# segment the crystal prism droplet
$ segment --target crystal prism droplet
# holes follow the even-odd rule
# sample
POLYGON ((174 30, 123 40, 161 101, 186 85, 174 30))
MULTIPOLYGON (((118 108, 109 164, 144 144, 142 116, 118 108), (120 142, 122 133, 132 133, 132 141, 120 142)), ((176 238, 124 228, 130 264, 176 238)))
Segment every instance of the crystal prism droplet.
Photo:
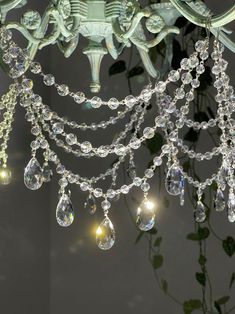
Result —
POLYGON ((51 169, 48 165, 44 165, 46 166, 43 166, 42 170, 43 176, 43 181, 46 182, 50 182, 53 175, 53 173, 51 169))
POLYGON ((140 205, 137 210, 137 218, 136 223, 140 230, 145 231, 152 229, 155 223, 155 218, 156 214, 155 211, 155 207, 154 203, 148 200, 149 199, 144 199, 142 203, 140 205))
POLYGON ((174 165, 172 165, 168 171, 166 178, 165 184, 167 192, 172 195, 177 195, 181 194, 183 189, 184 189, 184 178, 181 170, 178 166, 174 165))
POLYGON ((228 218, 229 222, 235 222, 235 197, 234 193, 230 193, 229 195, 228 204, 228 218))
POLYGON ((198 200, 196 210, 194 211, 194 215, 195 221, 199 223, 203 223, 205 221, 206 217, 206 213, 205 208, 202 202, 198 200))
POLYGON ((27 188, 31 190, 35 190, 39 189, 42 185, 43 181, 42 169, 38 161, 34 156, 29 162, 25 169, 24 174, 24 182, 27 188))
POLYGON ((74 219, 74 212, 72 204, 70 199, 68 195, 64 194, 60 197, 60 199, 57 206, 56 213, 56 218, 59 225, 63 227, 67 227, 71 225, 73 223, 74 219))
POLYGON ((99 248, 103 250, 108 250, 114 245, 115 239, 115 231, 113 225, 111 221, 107 216, 102 222, 97 229, 96 234, 96 241, 99 248))
POLYGON ((218 189, 216 193, 215 202, 215 208, 217 212, 222 212, 225 208, 225 202, 224 195, 221 189, 218 189))
POLYGON ((94 196, 90 195, 89 195, 86 200, 84 206, 84 207, 90 214, 94 214, 95 213, 97 208, 96 203, 94 196))

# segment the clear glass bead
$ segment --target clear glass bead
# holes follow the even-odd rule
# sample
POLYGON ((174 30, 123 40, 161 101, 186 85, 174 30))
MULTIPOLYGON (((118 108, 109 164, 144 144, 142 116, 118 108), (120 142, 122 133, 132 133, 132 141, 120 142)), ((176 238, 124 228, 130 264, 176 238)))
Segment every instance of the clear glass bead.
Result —
POLYGON ((131 108, 136 104, 137 100, 134 96, 130 95, 126 97, 124 101, 125 101, 125 105, 129 108, 131 108))
POLYGON ((147 127, 143 130, 143 136, 147 139, 153 138, 155 134, 155 130, 153 128, 147 127))
POLYGON ((35 74, 37 74, 41 72, 41 65, 37 62, 32 62, 30 66, 30 71, 35 74))
POLYGON ((64 124, 60 122, 56 122, 58 123, 54 123, 52 127, 52 130, 54 134, 62 134, 64 130, 64 124))
POLYGON ((171 82, 176 82, 180 79, 180 75, 179 71, 175 70, 171 70, 169 73, 168 78, 171 82))
POLYGON ((133 149, 137 149, 141 146, 141 142, 140 139, 139 139, 135 137, 133 137, 132 139, 131 137, 130 143, 130 147, 133 149))
POLYGON ((163 93, 166 89, 166 83, 162 81, 158 82, 157 81, 155 88, 156 92, 161 93, 163 93))
POLYGON ((111 98, 110 100, 109 98, 108 104, 109 108, 113 110, 117 109, 119 106, 119 101, 115 98, 111 98))
POLYGON ((48 86, 51 86, 55 84, 55 77, 51 74, 46 74, 43 79, 44 84, 48 86))
POLYGON ((81 144, 81 148, 82 152, 87 153, 89 153, 92 149, 92 144, 90 142, 86 141, 81 144))
POLYGON ((117 144, 114 149, 115 154, 119 156, 124 155, 126 150, 125 146, 121 144, 117 144))
POLYGON ((75 134, 71 133, 66 136, 66 141, 69 145, 73 145, 77 143, 77 138, 75 134))
POLYGON ((98 108, 102 105, 102 101, 99 97, 95 96, 90 100, 90 101, 92 108, 98 108))
POLYGON ((85 97, 84 93, 80 92, 78 92, 74 94, 73 97, 74 101, 79 104, 83 103, 85 101, 85 97))

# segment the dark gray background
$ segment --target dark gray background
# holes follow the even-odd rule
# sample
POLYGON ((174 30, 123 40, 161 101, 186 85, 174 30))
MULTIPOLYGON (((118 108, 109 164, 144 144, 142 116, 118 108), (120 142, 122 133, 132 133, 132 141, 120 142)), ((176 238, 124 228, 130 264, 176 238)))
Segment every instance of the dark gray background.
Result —
MULTIPOLYGON (((99 213, 97 218, 90 217, 83 209, 85 197, 78 189, 72 187, 72 197, 77 216, 72 228, 64 229, 58 226, 55 220, 55 211, 57 200, 57 183, 55 179, 36 192, 28 191, 23 184, 23 170, 30 157, 29 142, 30 144, 29 126, 24 119, 23 108, 18 108, 9 151, 10 156, 9 164, 12 169, 14 177, 12 184, 6 187, 1 187, 0 194, 0 313, 7 314, 90 314, 95 313, 110 314, 128 313, 142 314, 147 313, 176 314, 184 312, 158 289, 151 266, 148 260, 148 245, 144 239, 138 245, 134 244, 138 232, 131 220, 126 205, 122 200, 113 204, 111 218, 115 226, 117 238, 114 248, 106 253, 98 249, 94 240, 94 225, 103 218, 99 213)), ((181 300, 200 297, 200 289, 193 276, 198 269, 197 263, 198 246, 186 240, 186 235, 193 231, 192 206, 188 201, 182 209, 173 197, 168 208, 161 207, 157 214, 157 226, 163 238, 162 253, 164 257, 164 266, 159 274, 168 280, 171 293, 181 300)), ((88 91, 90 72, 87 59, 77 50, 69 60, 64 59, 56 47, 39 52, 39 60, 49 72, 55 73, 59 81, 66 82, 74 89, 88 91)), ((208 245, 209 267, 215 296, 219 297, 226 293, 230 274, 234 270, 234 259, 226 257, 216 240, 211 240, 208 245)), ((39 83, 36 90, 43 95, 44 101, 54 107, 58 111, 78 121, 99 121, 109 116, 110 112, 103 110, 86 111, 65 98, 60 98, 39 83)), ((103 86, 101 96, 109 98, 112 94, 121 97, 129 93, 125 76, 121 74, 111 78, 108 75, 108 68, 113 62, 110 57, 106 57, 102 65, 101 81, 103 86)), ((102 170, 96 162, 88 164, 69 156, 65 158, 64 153, 60 152, 63 161, 72 168, 90 176, 102 170)), ((224 214, 218 216, 214 214, 212 218, 215 230, 223 237, 229 234, 234 235, 234 225, 228 223, 224 214)), ((217 1, 209 0, 208 5, 216 12, 220 12, 230 6, 235 1, 217 1)), ((92 143, 101 143, 103 138, 107 136, 107 142, 112 141, 109 132, 101 131, 101 137, 90 133, 92 143)), ((42 11, 48 1, 30 1, 29 7, 42 11)), ((227 51, 226 56, 229 61, 229 74, 234 78, 234 55, 227 51)), ((146 149, 139 158, 138 166, 145 167, 149 157, 146 149)), ((5 90, 9 82, 5 74, 1 73, 1 90, 5 90)), ((134 79, 133 84, 134 93, 139 91, 144 83, 134 79)), ((160 183, 158 177, 152 187, 152 194, 157 200, 157 188, 160 183)), ((200 146, 205 150, 209 144, 204 141, 200 146)), ((128 60, 128 51, 121 57, 128 60)), ((234 22, 230 27, 235 30, 234 22)), ((134 207, 129 198, 130 207, 134 207)), ((211 168, 208 163, 205 168, 211 168)))

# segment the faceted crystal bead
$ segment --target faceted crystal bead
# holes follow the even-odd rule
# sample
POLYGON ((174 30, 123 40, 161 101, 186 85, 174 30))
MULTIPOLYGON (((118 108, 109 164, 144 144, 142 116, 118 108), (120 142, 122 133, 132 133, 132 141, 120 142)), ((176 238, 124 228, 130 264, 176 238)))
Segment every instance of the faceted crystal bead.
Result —
POLYGON ((125 100, 125 104, 128 108, 132 108, 135 104, 137 100, 136 99, 134 96, 130 95, 126 97, 125 100))
POLYGON ((196 72, 199 74, 201 74, 205 72, 205 68, 204 65, 200 64, 196 67, 196 72))
POLYGON ((119 156, 120 156, 124 155, 126 150, 125 146, 121 144, 117 144, 114 149, 115 154, 119 156))
POLYGON ((49 166, 50 165, 44 165, 42 169, 43 181, 46 182, 50 182, 53 175, 53 172, 49 166))
POLYGON ((194 88, 198 88, 200 85, 200 81, 197 79, 193 79, 191 83, 192 87, 194 88))
POLYGON ((80 92, 78 92, 74 94, 73 97, 75 102, 79 104, 83 103, 85 101, 85 97, 84 93, 80 92))
POLYGON ((139 139, 135 137, 134 137, 130 140, 130 144, 129 144, 132 149, 137 149, 141 146, 141 142, 140 139, 139 139))
POLYGON ((64 130, 64 124, 60 122, 56 122, 58 123, 54 123, 52 127, 52 130, 54 134, 62 134, 64 130))
POLYGON ((231 192, 229 193, 228 206, 228 218, 229 222, 235 222, 235 196, 233 192, 231 192))
POLYGON ((111 199, 115 197, 115 195, 116 195, 114 190, 112 189, 108 189, 107 192, 107 197, 111 199))
POLYGON ((162 158, 158 156, 154 157, 153 161, 154 165, 159 166, 162 164, 162 158))
POLYGON ((178 166, 174 165, 172 165, 168 171, 167 175, 166 176, 165 184, 167 192, 172 195, 180 195, 182 192, 184 188, 184 178, 181 170, 178 166))
POLYGON ((153 138, 155 134, 155 130, 154 129, 150 127, 146 127, 143 131, 143 136, 147 139, 153 138))
POLYGON ((11 68, 10 72, 10 76, 14 79, 18 78, 24 74, 26 69, 25 66, 25 64, 23 63, 16 63, 14 67, 12 68, 11 68))
POLYGON ((207 48, 207 42, 203 40, 200 40, 196 42, 195 46, 195 50, 198 52, 202 52, 206 50, 207 48))
POLYGON ((194 212, 195 221, 199 223, 203 223, 205 221, 206 217, 206 213, 205 208, 202 202, 200 201, 197 202, 196 210, 194 212))
POLYGON ((145 101, 147 101, 151 99, 152 93, 150 89, 143 89, 141 93, 141 98, 145 101))
POLYGON ((63 84, 61 86, 60 84, 57 88, 57 91, 60 96, 65 96, 69 94, 69 89, 67 85, 63 84))
POLYGON ((108 104, 109 108, 113 110, 117 109, 119 105, 119 103, 117 99, 115 98, 111 98, 110 100, 109 98, 108 104))
POLYGON ((69 145, 73 145, 77 143, 77 138, 75 134, 71 133, 66 136, 66 141, 69 145))
POLYGON ((67 227, 71 225, 73 223, 74 219, 74 212, 72 204, 70 199, 68 195, 64 194, 60 197, 60 199, 57 206, 56 213, 56 218, 59 225, 63 227, 67 227))
POLYGON ((156 92, 161 93, 163 93, 166 89, 166 83, 162 81, 158 82, 157 81, 155 88, 156 92))
POLYGON ((214 203, 216 211, 220 212, 224 210, 225 208, 225 202, 224 195, 221 189, 217 189, 215 200, 215 205, 214 203))
POLYGON ((93 215, 96 211, 97 207, 95 199, 92 195, 89 195, 86 200, 84 206, 85 210, 86 210, 91 214, 93 215))
POLYGON ((200 53, 200 58, 203 60, 207 60, 209 58, 209 54, 208 51, 205 51, 200 53))
POLYGON ((98 188, 97 187, 94 191, 94 196, 98 198, 102 196, 103 192, 102 189, 98 188))
POLYGON ((87 191, 88 190, 90 186, 88 182, 82 182, 80 186, 81 190, 83 191, 87 191))
POLYGON ((92 149, 92 144, 90 142, 86 141, 81 144, 81 148, 82 152, 87 153, 89 153, 92 149))
POLYGON ((228 211, 228 221, 231 222, 235 222, 235 211, 228 211))
POLYGON ((30 66, 30 69, 32 73, 37 74, 41 72, 41 65, 37 62, 32 62, 30 66))
POLYGON ((141 190, 144 192, 148 192, 150 188, 150 187, 149 183, 145 182, 144 181, 141 185, 141 190))
POLYGON ((108 250, 114 245, 115 239, 115 233, 113 225, 111 221, 108 217, 106 217, 99 226, 96 231, 96 241, 99 248, 103 250, 108 250))
POLYGON ((155 211, 155 207, 154 203, 145 198, 138 208, 137 211, 137 218, 136 223, 140 230, 145 231, 152 229, 155 223, 155 218, 156 214, 155 211))
POLYGON ((55 83, 55 77, 51 74, 47 74, 45 75, 44 76, 43 81, 45 85, 50 86, 54 85, 55 83))
POLYGON ((142 179, 138 177, 135 177, 133 180, 134 185, 137 186, 141 186, 142 183, 142 179))
POLYGON ((179 71, 175 70, 171 70, 169 73, 168 77, 171 82, 177 82, 179 80, 180 76, 180 75, 179 71))
POLYGON ((90 102, 92 107, 94 108, 98 108, 102 105, 102 101, 99 97, 95 96, 90 100, 90 102))
POLYGON ((197 56, 195 55, 191 56, 189 59, 189 63, 191 68, 196 68, 199 64, 199 60, 197 56))
POLYGON ((190 68, 190 64, 189 59, 185 58, 181 60, 180 64, 182 69, 185 70, 189 70, 190 68))
POLYGON ((111 205, 111 204, 107 199, 101 202, 101 207, 105 210, 106 210, 110 209, 111 205))
POLYGON ((193 79, 191 73, 187 72, 185 73, 183 73, 181 77, 181 79, 184 84, 188 84, 191 83, 192 79, 193 79))
POLYGON ((98 156, 103 158, 107 156, 109 154, 109 150, 108 147, 104 146, 100 146, 97 151, 98 156))
POLYGON ((31 190, 36 190, 40 188, 42 186, 43 182, 43 176, 42 169, 39 163, 35 157, 33 157, 29 162, 24 171, 24 182, 27 188, 31 190))
POLYGON ((183 99, 185 96, 185 92, 183 88, 181 87, 182 88, 177 88, 175 91, 175 97, 178 99, 183 99))
POLYGON ((128 194, 130 189, 129 186, 125 185, 123 185, 123 187, 122 185, 120 189, 123 194, 128 194))

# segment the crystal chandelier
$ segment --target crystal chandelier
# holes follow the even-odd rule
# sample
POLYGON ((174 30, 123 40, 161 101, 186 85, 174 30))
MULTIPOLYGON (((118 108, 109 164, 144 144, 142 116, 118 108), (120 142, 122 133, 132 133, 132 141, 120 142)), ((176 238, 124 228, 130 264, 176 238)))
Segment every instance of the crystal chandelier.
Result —
POLYGON ((215 208, 219 213, 226 209, 229 222, 235 222, 235 181, 234 177, 235 155, 235 122, 234 118, 235 104, 235 94, 226 71, 228 62, 223 59, 224 46, 216 37, 211 44, 209 37, 196 42, 194 52, 187 58, 182 59, 178 70, 171 70, 164 81, 156 81, 156 85, 150 84, 143 88, 138 96, 130 95, 121 100, 112 97, 108 100, 104 100, 96 96, 89 98, 81 91, 71 91, 67 85, 58 83, 53 74, 46 73, 40 63, 31 57, 27 49, 22 49, 13 41, 11 31, 2 25, 0 29, 0 46, 3 52, 3 61, 9 68, 9 75, 13 81, 7 93, 1 97, 0 108, 3 113, 3 120, 0 125, 1 145, 0 157, 1 163, 0 180, 2 184, 10 184, 11 172, 7 165, 8 156, 7 148, 17 103, 25 110, 25 118, 31 125, 31 132, 35 139, 30 143, 31 151, 31 157, 24 171, 24 183, 29 190, 38 190, 42 185, 51 180, 53 164, 59 177, 59 199, 56 211, 56 218, 59 225, 63 227, 69 227, 74 221, 74 212, 69 189, 69 185, 76 184, 87 196, 85 206, 92 215, 97 211, 96 199, 100 199, 104 218, 97 229, 96 234, 97 245, 100 249, 107 250, 113 246, 115 241, 115 230, 110 218, 111 205, 112 201, 121 195, 130 193, 132 189, 137 188, 143 193, 143 200, 136 211, 136 222, 140 230, 147 231, 154 227, 156 215, 155 203, 149 198, 150 180, 154 175, 157 168, 161 166, 165 159, 165 186, 168 193, 179 198, 183 207, 186 183, 197 190, 197 202, 194 212, 195 221, 202 224, 206 219, 206 210, 202 198, 204 191, 215 182, 218 186, 215 195, 215 208), (47 87, 54 88, 60 97, 70 97, 74 102, 80 104, 88 101, 93 109, 106 107, 114 111, 122 109, 107 120, 96 124, 80 124, 62 117, 50 108, 48 104, 43 103, 42 98, 34 92, 33 80, 27 77, 27 69, 36 77, 40 78, 47 87), (200 85, 200 77, 205 71, 205 66, 210 55, 213 62, 211 70, 214 77, 215 101, 217 105, 216 115, 208 121, 196 122, 189 118, 190 106, 195 98, 195 91, 200 85), (128 160, 130 166, 135 166, 134 157, 147 140, 153 138, 158 131, 164 134, 164 143, 160 149, 160 153, 153 158, 153 162, 144 172, 142 176, 137 176, 136 171, 132 172, 130 183, 118 186, 118 170, 128 160), (117 160, 104 172, 95 177, 89 178, 73 172, 68 166, 63 164, 57 154, 52 147, 53 144, 76 157, 89 158, 95 157, 103 159, 110 155, 116 156, 117 160), (197 131, 217 127, 220 133, 218 146, 205 153, 198 153, 186 145, 180 137, 180 130, 185 126, 192 128, 197 131), (215 156, 220 156, 220 163, 217 169, 213 174, 203 181, 194 178, 184 171, 179 158, 180 153, 186 154, 189 158, 199 161, 210 160, 215 156), (76 134, 76 130, 89 130, 97 132, 117 123, 128 114, 130 118, 124 128, 111 143, 96 146, 88 140, 81 142, 76 134), (147 109, 153 99, 158 110, 153 125, 144 126, 147 109), (111 183, 109 189, 105 190, 101 187, 101 181, 110 179, 111 183), (38 160, 39 155, 43 156, 44 163, 40 164, 38 160), (225 197, 225 188, 228 188, 228 198, 225 197))

